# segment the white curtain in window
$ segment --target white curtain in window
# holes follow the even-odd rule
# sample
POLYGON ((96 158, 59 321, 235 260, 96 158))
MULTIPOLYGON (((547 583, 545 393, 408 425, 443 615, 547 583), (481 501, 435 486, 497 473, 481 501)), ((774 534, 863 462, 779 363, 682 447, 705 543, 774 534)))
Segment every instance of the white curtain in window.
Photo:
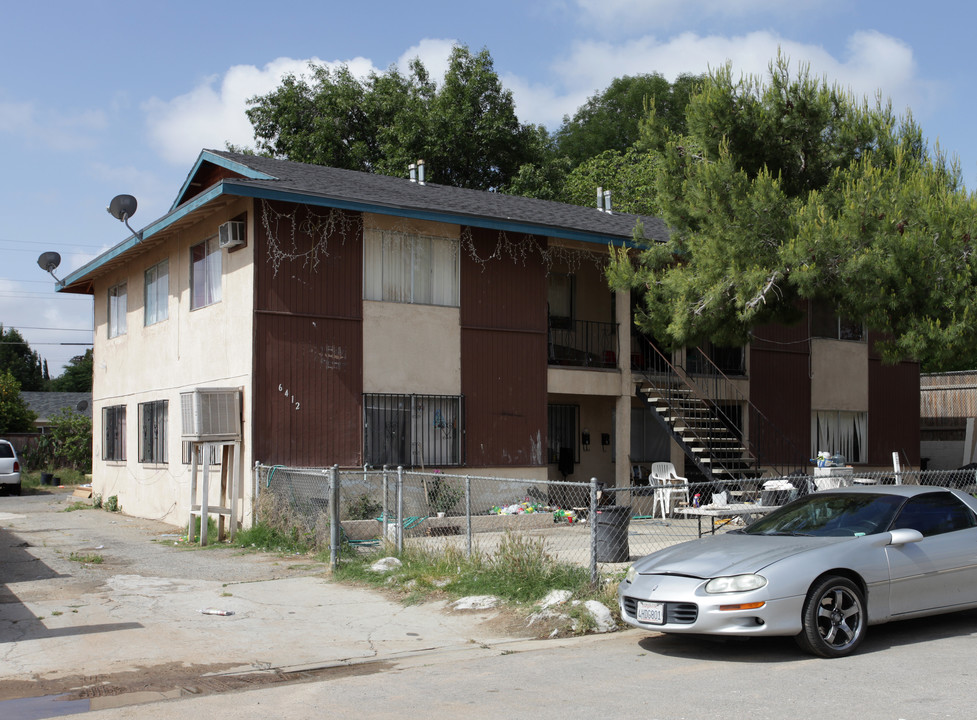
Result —
POLYGON ((383 235, 380 231, 373 229, 367 229, 364 234, 364 298, 368 300, 379 301, 383 300, 383 235))
POLYGON ((146 270, 145 276, 145 325, 150 325, 167 319, 168 315, 168 261, 164 261, 146 270))
POLYGON ((222 272, 221 251, 219 247, 217 237, 207 240, 207 258, 206 262, 207 282, 207 292, 208 304, 219 302, 222 296, 221 276, 222 272))
POLYGON ((432 287, 431 304, 446 306, 456 306, 460 305, 459 289, 460 285, 459 278, 460 271, 459 260, 459 243, 450 239, 440 238, 432 238, 432 287))
POLYGON ((109 289, 108 294, 108 337, 115 337, 126 333, 127 297, 127 283, 122 283, 109 289))
POLYGON ((393 232, 383 232, 382 284, 383 290, 383 300, 391 302, 411 302, 410 292, 411 258, 409 237, 401 233, 393 232))
POLYGON ((432 238, 424 236, 410 236, 412 288, 411 302, 422 304, 433 304, 433 296, 432 275, 433 277, 432 238))
POLYGON ((846 411, 816 411, 812 428, 812 458, 820 451, 843 455, 848 462, 867 463, 867 413, 846 411))

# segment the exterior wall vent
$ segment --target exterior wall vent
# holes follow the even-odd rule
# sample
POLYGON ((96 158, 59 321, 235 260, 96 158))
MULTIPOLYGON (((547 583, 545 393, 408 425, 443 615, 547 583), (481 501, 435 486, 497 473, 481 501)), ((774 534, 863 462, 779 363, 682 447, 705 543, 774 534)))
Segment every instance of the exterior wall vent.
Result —
POLYGON ((224 223, 219 226, 219 240, 218 244, 220 248, 229 249, 244 245, 246 241, 246 231, 245 222, 237 220, 233 220, 224 223))
POLYGON ((193 391, 181 393, 182 439, 204 442, 212 441, 241 440, 241 391, 237 388, 198 388, 193 391))

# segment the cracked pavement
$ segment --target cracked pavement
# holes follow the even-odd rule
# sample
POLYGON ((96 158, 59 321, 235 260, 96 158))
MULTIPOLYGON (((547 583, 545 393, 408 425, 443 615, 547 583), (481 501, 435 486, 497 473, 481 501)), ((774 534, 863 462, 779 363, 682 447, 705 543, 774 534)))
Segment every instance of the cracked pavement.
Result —
POLYGON ((65 693, 91 698, 147 695, 148 700, 222 690, 212 678, 224 678, 225 689, 234 689, 233 677, 275 681, 316 670, 402 660, 434 652, 474 653, 517 641, 503 629, 496 610, 449 613, 442 602, 405 606, 372 590, 331 583, 326 566, 301 557, 251 553, 220 546, 201 548, 174 547, 180 528, 96 509, 65 511, 77 501, 65 491, 17 497, 0 498, 0 658, 4 671, 0 684, 0 701, 65 693), (231 611, 230 615, 202 614, 205 609, 231 611))

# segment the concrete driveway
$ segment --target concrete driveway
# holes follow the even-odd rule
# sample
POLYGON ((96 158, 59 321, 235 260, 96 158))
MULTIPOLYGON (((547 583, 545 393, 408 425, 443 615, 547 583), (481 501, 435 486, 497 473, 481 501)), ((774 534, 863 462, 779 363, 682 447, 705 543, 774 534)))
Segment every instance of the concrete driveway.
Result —
POLYGON ((385 663, 442 650, 475 655, 516 641, 502 615, 492 611, 452 613, 441 603, 406 606, 375 591, 333 584, 325 566, 300 557, 283 557, 222 547, 188 548, 175 546, 179 528, 95 509, 67 511, 77 500, 64 492, 0 498, 0 664, 5 669, 0 684, 0 717, 10 720, 45 717, 79 711, 313 677, 322 672, 373 672, 385 663), (204 609, 232 614, 203 614, 204 609))

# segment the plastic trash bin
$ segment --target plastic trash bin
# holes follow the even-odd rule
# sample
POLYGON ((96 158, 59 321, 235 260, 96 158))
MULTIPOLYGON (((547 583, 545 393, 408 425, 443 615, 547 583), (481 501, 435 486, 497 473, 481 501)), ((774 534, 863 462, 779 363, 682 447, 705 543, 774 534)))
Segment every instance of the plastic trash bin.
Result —
POLYGON ((595 520, 595 553, 597 562, 627 562, 629 558, 628 534, 631 515, 631 506, 607 506, 597 510, 595 520))

